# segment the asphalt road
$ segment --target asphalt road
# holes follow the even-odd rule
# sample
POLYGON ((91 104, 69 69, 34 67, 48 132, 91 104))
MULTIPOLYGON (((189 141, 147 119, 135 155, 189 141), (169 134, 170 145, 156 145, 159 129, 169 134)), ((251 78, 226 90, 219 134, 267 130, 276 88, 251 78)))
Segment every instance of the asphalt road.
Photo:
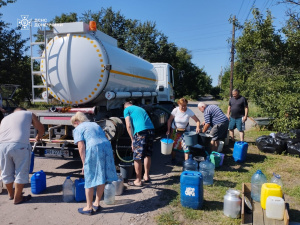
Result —
MULTIPOLYGON (((116 196, 116 205, 105 205, 101 200, 101 204, 103 208, 101 212, 92 216, 85 216, 78 213, 77 208, 85 206, 85 202, 76 202, 66 203, 62 201, 62 185, 67 176, 71 176, 72 181, 79 178, 82 166, 80 161, 70 159, 35 157, 35 163, 34 172, 42 170, 46 173, 47 189, 40 194, 36 195, 28 202, 20 205, 15 205, 8 198, 6 189, 0 195, 0 210, 1 214, 0 221, 0 225, 13 224, 75 224, 98 224, 125 225, 129 224, 131 225, 156 224, 154 217, 167 207, 169 203, 168 200, 163 197, 164 185, 169 182, 168 178, 173 175, 172 171, 173 167, 170 162, 170 155, 161 155, 160 148, 160 135, 158 135, 153 146, 155 150, 153 154, 151 172, 152 184, 142 186, 142 188, 125 186, 124 193, 120 196, 116 196)), ((197 102, 190 102, 188 106, 194 111, 201 121, 203 121, 203 115, 197 108, 197 102)), ((30 183, 25 186, 24 195, 31 194, 31 188, 30 183)), ((203 99, 209 104, 216 104, 209 99, 203 99)), ((179 161, 183 161, 183 156, 177 155, 179 161)), ((191 120, 191 125, 195 126, 194 120, 191 120)))

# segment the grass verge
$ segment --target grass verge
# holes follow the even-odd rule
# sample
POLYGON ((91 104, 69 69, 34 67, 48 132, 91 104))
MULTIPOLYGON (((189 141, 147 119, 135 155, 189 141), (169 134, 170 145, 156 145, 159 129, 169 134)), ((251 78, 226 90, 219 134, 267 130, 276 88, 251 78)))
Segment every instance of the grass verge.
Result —
POLYGON ((259 169, 265 174, 268 180, 270 180, 273 172, 281 174, 283 182, 283 190, 286 200, 289 204, 289 211, 290 221, 300 222, 300 181, 299 177, 300 165, 300 158, 287 155, 277 155, 260 152, 254 143, 256 138, 262 135, 268 135, 272 131, 260 131, 255 128, 246 132, 245 137, 249 144, 246 162, 242 163, 236 163, 233 159, 232 154, 233 150, 233 146, 228 146, 223 149, 223 154, 225 152, 224 165, 216 169, 214 179, 214 184, 209 186, 204 186, 204 198, 203 207, 200 211, 182 207, 180 201, 180 186, 179 177, 181 173, 181 167, 177 166, 173 168, 173 179, 172 185, 169 185, 162 195, 168 196, 169 191, 172 191, 172 196, 169 200, 169 204, 162 213, 156 217, 157 223, 161 225, 174 224, 179 224, 183 225, 188 224, 241 224, 241 220, 228 218, 223 213, 223 199, 228 189, 232 188, 242 191, 242 183, 250 183, 252 175, 259 169))

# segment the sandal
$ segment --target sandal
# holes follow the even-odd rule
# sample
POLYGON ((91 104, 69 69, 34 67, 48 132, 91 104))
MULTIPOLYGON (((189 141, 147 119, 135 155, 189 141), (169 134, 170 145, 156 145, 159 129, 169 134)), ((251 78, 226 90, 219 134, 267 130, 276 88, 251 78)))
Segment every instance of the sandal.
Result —
POLYGON ((127 183, 129 186, 142 187, 142 184, 138 185, 137 185, 133 182, 129 182, 127 183))
POLYGON ((23 196, 23 198, 20 202, 16 203, 14 203, 15 205, 24 203, 30 200, 32 196, 30 195, 26 195, 28 196, 23 196))
POLYGON ((151 179, 150 178, 147 180, 144 179, 143 182, 146 183, 151 183, 151 179))
POLYGON ((101 210, 101 206, 99 205, 100 206, 96 206, 92 205, 94 213, 95 212, 99 212, 101 210))

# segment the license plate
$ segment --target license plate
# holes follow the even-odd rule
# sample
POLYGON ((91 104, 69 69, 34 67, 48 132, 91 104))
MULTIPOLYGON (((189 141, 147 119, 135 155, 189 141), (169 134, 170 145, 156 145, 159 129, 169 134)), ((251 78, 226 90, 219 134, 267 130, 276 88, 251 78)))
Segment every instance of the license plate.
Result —
POLYGON ((69 154, 68 150, 62 150, 50 149, 46 149, 44 154, 48 156, 61 156, 68 157, 69 155, 69 154))

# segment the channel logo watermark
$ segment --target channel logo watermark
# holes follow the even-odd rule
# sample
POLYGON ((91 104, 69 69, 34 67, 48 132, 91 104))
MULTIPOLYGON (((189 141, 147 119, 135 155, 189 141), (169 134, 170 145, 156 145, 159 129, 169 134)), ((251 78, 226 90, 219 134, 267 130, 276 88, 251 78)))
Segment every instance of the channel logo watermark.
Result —
POLYGON ((21 30, 29 30, 30 27, 35 27, 39 28, 53 26, 62 26, 62 24, 52 23, 48 23, 47 19, 45 18, 37 18, 31 19, 30 20, 29 15, 21 15, 21 19, 17 19, 17 22, 20 27, 21 25, 21 30))
POLYGON ((29 30, 29 28, 31 25, 31 19, 29 19, 29 15, 21 15, 21 19, 17 19, 17 23, 20 27, 21 25, 21 30, 29 30))

